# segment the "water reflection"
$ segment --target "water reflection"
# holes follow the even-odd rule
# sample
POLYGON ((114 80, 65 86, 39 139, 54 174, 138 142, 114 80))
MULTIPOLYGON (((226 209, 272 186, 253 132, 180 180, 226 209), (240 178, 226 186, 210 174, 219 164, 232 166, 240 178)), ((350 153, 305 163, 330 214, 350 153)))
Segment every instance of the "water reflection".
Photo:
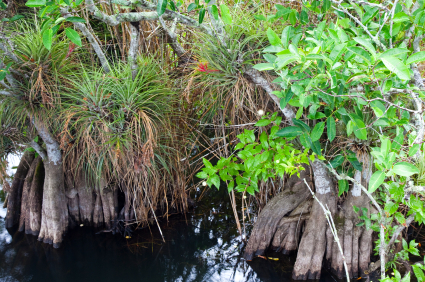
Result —
MULTIPOLYGON (((273 253, 269 256, 278 257, 279 261, 256 259, 249 263, 240 258, 243 246, 237 232, 227 195, 212 190, 203 198, 210 203, 198 206, 194 211, 183 216, 173 216, 168 223, 164 221, 161 226, 166 242, 162 242, 160 234, 155 225, 135 233, 131 239, 127 239, 107 233, 98 234, 86 227, 78 228, 70 231, 60 249, 56 250, 45 244, 38 242, 35 237, 10 230, 10 235, 4 227, 5 210, 0 208, 0 281, 103 281, 219 281, 265 281, 290 281, 293 262, 293 258, 273 253)), ((323 281, 334 281, 324 278, 323 281)))

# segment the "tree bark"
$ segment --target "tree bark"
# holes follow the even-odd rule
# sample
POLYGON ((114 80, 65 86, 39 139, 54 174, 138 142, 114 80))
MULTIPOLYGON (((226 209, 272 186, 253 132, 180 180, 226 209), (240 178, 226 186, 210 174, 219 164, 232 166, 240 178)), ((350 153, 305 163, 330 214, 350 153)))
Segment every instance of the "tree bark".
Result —
MULTIPOLYGON (((327 244, 333 244, 333 238, 329 240, 328 226, 326 218, 324 213, 317 201, 314 201, 311 211, 311 216, 308 221, 300 243, 299 249, 293 272, 293 279, 297 280, 318 279, 320 278, 323 260, 327 248, 327 244)), ((332 180, 324 163, 318 160, 316 160, 311 164, 314 172, 314 180, 316 191, 315 195, 322 204, 328 207, 332 214, 336 209, 336 196, 334 193, 334 189, 332 180)))
POLYGON ((21 208, 19 224, 19 229, 18 227, 19 232, 20 232, 24 231, 26 227, 29 223, 29 195, 33 179, 38 162, 42 158, 38 157, 33 160, 24 182, 23 187, 21 203, 21 208))
POLYGON ((306 169, 300 173, 300 179, 295 174, 290 178, 286 184, 286 189, 278 195, 273 198, 264 208, 257 219, 245 250, 244 257, 248 261, 259 255, 263 255, 271 243, 281 220, 284 216, 293 210, 308 198, 311 194, 302 179, 310 179, 310 170, 308 166, 306 169))
POLYGON ((53 247, 58 248, 62 240, 64 234, 68 228, 68 215, 67 202, 65 194, 64 179, 63 171, 61 162, 59 163, 50 162, 45 165, 46 170, 45 175, 45 180, 43 190, 42 217, 41 224, 41 228, 38 240, 46 243, 53 244, 53 247))
POLYGON ((20 216, 21 204, 22 191, 27 174, 34 159, 34 153, 27 151, 24 153, 13 179, 8 199, 8 207, 7 212, 5 220, 5 227, 10 228, 17 224, 18 224, 20 216))
POLYGON ((44 164, 42 160, 39 158, 36 168, 30 190, 28 199, 29 213, 29 220, 26 224, 25 229, 25 233, 35 235, 33 236, 38 236, 41 228, 41 214, 42 208, 43 188, 45 176, 44 164))

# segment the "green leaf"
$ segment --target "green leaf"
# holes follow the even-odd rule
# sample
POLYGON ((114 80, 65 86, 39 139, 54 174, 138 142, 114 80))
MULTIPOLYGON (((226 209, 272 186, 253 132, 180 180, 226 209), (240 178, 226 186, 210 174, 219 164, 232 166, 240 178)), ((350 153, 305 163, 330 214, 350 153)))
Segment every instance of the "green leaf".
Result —
POLYGON ((28 1, 27 1, 25 5, 28 7, 40 7, 46 5, 46 0, 30 0, 28 1))
POLYGON ((291 25, 294 25, 292 26, 296 25, 297 21, 297 11, 293 9, 289 15, 289 18, 291 25))
POLYGON ((385 204, 384 211, 388 213, 390 216, 396 212, 398 208, 398 205, 397 205, 390 201, 385 204))
POLYGON ((282 129, 277 132, 276 135, 282 137, 296 137, 302 134, 302 130, 299 127, 295 126, 290 126, 282 129))
POLYGON ((261 64, 257 64, 253 66, 253 68, 258 70, 261 71, 269 70, 273 70, 274 68, 273 64, 269 63, 259 63, 261 64))
POLYGON ((379 58, 391 56, 395 56, 406 53, 411 52, 408 49, 404 48, 394 48, 386 51, 381 54, 380 54, 379 58))
POLYGON ((336 127, 335 120, 331 115, 327 120, 327 131, 328 139, 331 141, 333 141, 336 136, 336 127))
POLYGON ((310 128, 307 124, 300 120, 293 118, 292 120, 295 126, 297 126, 303 130, 304 132, 309 133, 310 133, 311 128, 310 130, 310 128))
POLYGON ((417 278, 418 281, 423 282, 425 281, 425 276, 423 271, 420 267, 416 265, 412 265, 412 268, 414 273, 417 278))
POLYGON ((83 23, 87 22, 82 18, 80 17, 69 17, 65 19, 67 20, 65 21, 72 22, 79 22, 83 23))
POLYGON ((409 80, 410 78, 410 72, 406 65, 405 65, 397 58, 390 56, 386 57, 382 57, 381 59, 384 64, 390 71, 394 73, 402 80, 409 80))
POLYGON ((370 64, 372 61, 372 59, 370 55, 363 49, 359 47, 347 47, 348 50, 354 53, 363 59, 368 63, 370 64))
POLYGON ((394 172, 398 175, 402 176, 406 176, 406 177, 419 173, 419 171, 417 167, 409 163, 405 162, 400 162, 396 164, 395 164, 393 168, 393 172, 394 172))
POLYGON ((372 193, 384 182, 385 178, 385 173, 382 171, 376 171, 371 177, 369 183, 368 192, 371 193, 372 193))
POLYGON ((213 174, 211 177, 211 182, 215 185, 218 190, 220 186, 220 179, 218 175, 217 174, 213 174))
POLYGON ((233 190, 234 186, 234 182, 232 179, 229 183, 228 187, 228 191, 229 193, 233 190))
POLYGON ((75 44, 80 47, 82 47, 82 44, 81 39, 79 35, 76 31, 71 28, 66 28, 65 31, 66 36, 75 44))
POLYGON ((267 32, 267 36, 269 41, 271 45, 276 46, 280 45, 281 41, 277 34, 270 28, 268 28, 267 32))
POLYGON ((195 9, 196 9, 198 5, 194 3, 193 3, 189 4, 189 5, 187 9, 188 12, 190 12, 195 9))
POLYGON ((422 52, 418 52, 410 56, 406 61, 406 65, 408 65, 414 63, 425 61, 425 51, 420 51, 422 52))
POLYGON ((12 19, 11 17, 9 21, 11 22, 24 18, 24 16, 22 15, 16 15, 12 17, 12 19))
POLYGON ((311 133, 311 138, 313 142, 314 142, 320 139, 321 135, 322 135, 324 130, 325 124, 324 122, 320 122, 316 124, 311 133))
POLYGON ((44 31, 42 37, 43 41, 43 45, 49 50, 51 49, 53 37, 53 33, 52 29, 48 29, 44 31))
POLYGON ((216 5, 212 5, 211 8, 211 12, 215 20, 218 20, 219 18, 218 9, 216 5))
POLYGON ((338 196, 341 196, 344 192, 348 191, 348 185, 347 180, 338 180, 338 186, 339 190, 338 192, 338 196))
POLYGON ((201 8, 203 9, 200 9, 199 14, 199 24, 203 24, 202 23, 204 19, 205 13, 205 8, 201 8))
POLYGON ((359 37, 357 37, 353 39, 371 53, 373 57, 376 57, 376 50, 370 41, 367 40, 359 37))
POLYGON ((205 171, 201 171, 197 173, 196 176, 197 177, 201 179, 204 179, 208 177, 207 171, 206 173, 205 171))
POLYGON ((336 168, 343 164, 344 160, 344 156, 340 155, 336 156, 331 162, 330 160, 330 166, 335 169, 336 168))
POLYGON ((283 29, 281 39, 281 43, 282 43, 284 48, 288 48, 289 44, 289 40, 290 40, 289 36, 292 28, 291 26, 287 26, 283 29))
POLYGON ((222 19, 225 24, 230 25, 232 24, 232 18, 230 14, 229 8, 224 4, 222 4, 220 5, 221 17, 222 19))
POLYGON ((271 122, 271 120, 267 119, 262 119, 258 121, 255 125, 256 126, 260 126, 258 127, 262 126, 266 126, 270 124, 271 122))
POLYGON ((167 5, 167 0, 158 0, 157 6, 157 10, 158 16, 161 16, 165 12, 167 5))
POLYGON ((332 50, 329 56, 330 59, 334 62, 343 54, 346 48, 347 43, 343 43, 335 46, 332 50))
POLYGON ((408 15, 407 16, 404 12, 400 12, 395 15, 394 14, 393 21, 395 23, 397 23, 406 21, 410 21, 410 19, 408 15))
POLYGON ((415 155, 418 150, 419 150, 420 146, 419 144, 413 144, 409 150, 409 157, 411 157, 415 155))

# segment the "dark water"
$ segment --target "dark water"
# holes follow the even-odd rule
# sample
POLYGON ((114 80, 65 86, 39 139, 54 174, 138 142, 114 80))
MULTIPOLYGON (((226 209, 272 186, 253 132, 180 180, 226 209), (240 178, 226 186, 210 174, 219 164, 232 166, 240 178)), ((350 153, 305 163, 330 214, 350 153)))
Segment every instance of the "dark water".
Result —
MULTIPOLYGON (((226 193, 209 190, 196 209, 184 216, 175 216, 170 218, 167 224, 165 220, 160 224, 167 243, 163 243, 157 226, 152 226, 148 229, 140 230, 129 239, 107 233, 95 234, 94 230, 84 227, 75 228, 66 235, 63 244, 58 250, 39 242, 33 236, 4 229, 4 218, 6 211, 2 209, 3 195, 0 199, 0 281, 71 281, 75 282, 92 281, 159 281, 265 281, 290 281, 294 258, 273 253, 268 255, 280 260, 265 260, 258 258, 248 263, 241 258, 243 245, 237 232, 226 193)), ((335 281, 330 277, 324 277, 321 281, 335 281)))

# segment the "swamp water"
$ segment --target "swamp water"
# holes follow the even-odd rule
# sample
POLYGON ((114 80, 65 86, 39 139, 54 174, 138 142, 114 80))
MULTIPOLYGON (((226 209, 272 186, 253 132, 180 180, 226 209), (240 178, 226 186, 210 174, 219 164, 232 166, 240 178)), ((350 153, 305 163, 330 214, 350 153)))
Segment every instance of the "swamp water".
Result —
MULTIPOLYGON (((257 258, 250 262, 244 261, 241 256, 243 246, 236 228, 229 199, 223 188, 219 191, 210 188, 196 207, 185 215, 176 215, 169 218, 168 223, 163 219, 160 225, 166 242, 164 243, 156 225, 134 232, 130 239, 108 233, 95 234, 96 231, 88 227, 78 227, 70 230, 59 249, 54 249, 50 246, 37 241, 36 237, 4 228, 4 219, 6 211, 3 207, 4 195, 0 190, 0 281, 38 281, 42 282, 53 281, 92 282, 151 281, 156 282, 185 281, 262 281, 266 282, 279 281, 291 281, 291 274, 295 258, 272 252, 267 255, 279 260, 266 260, 257 258)), ((322 281, 336 281, 324 271, 322 281)))

